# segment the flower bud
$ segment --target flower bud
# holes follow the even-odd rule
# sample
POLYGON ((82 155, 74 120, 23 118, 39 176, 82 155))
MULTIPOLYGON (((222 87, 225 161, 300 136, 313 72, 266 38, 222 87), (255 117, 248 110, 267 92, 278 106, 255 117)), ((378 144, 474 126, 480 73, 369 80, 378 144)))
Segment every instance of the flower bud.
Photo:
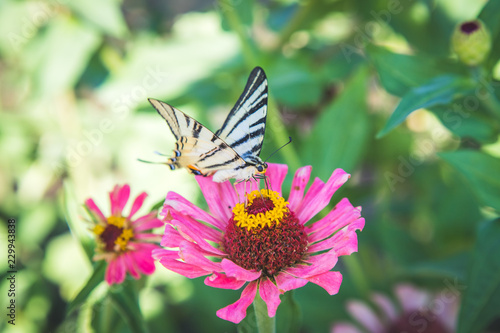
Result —
POLYGON ((451 41, 453 49, 461 61, 466 64, 472 66, 479 64, 486 58, 491 48, 491 39, 490 34, 483 22, 478 19, 470 21, 468 21, 457 25, 453 33, 451 41))

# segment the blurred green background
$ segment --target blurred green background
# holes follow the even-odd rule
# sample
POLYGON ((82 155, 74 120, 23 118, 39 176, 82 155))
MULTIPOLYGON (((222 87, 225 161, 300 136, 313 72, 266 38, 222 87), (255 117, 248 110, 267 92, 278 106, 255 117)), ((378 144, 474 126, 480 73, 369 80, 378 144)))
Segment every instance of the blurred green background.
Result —
MULTIPOLYGON (((309 284, 294 294, 301 307, 303 323, 300 332, 326 332, 337 320, 349 320, 344 303, 349 299, 367 299, 373 290, 389 292, 397 282, 409 282, 428 290, 441 290, 449 280, 464 284, 459 332, 500 331, 497 321, 500 313, 500 247, 497 217, 500 210, 500 82, 499 1, 403 0, 218 1, 99 1, 95 0, 25 1, 0 0, 0 179, 1 249, 6 253, 7 218, 16 218, 17 308, 16 326, 8 325, 2 311, 1 332, 43 332, 130 331, 106 296, 106 286, 100 286, 80 310, 66 317, 67 305, 91 276, 93 264, 87 257, 93 241, 85 223, 81 203, 91 196, 103 210, 109 209, 106 196, 115 183, 130 183, 133 195, 147 190, 146 208, 150 208, 174 190, 203 207, 204 203, 193 177, 182 171, 170 172, 165 166, 140 163, 137 159, 161 161, 154 151, 170 154, 175 142, 165 123, 147 101, 148 96, 160 99, 186 112, 214 131, 219 127, 242 91, 252 67, 261 65, 268 75, 270 102, 266 135, 261 156, 264 160, 291 136, 294 141, 268 162, 289 164, 285 194, 296 167, 312 164, 313 175, 326 180, 335 168, 342 167, 353 176, 334 200, 347 196, 355 206, 362 205, 367 227, 359 235, 359 253, 336 265, 345 277, 338 296, 330 296, 318 286, 309 284), (492 51, 483 64, 472 68, 460 63, 450 49, 450 37, 456 24, 480 16, 494 40, 492 51)), ((238 299, 240 291, 219 290, 203 286, 203 279, 189 280, 160 267, 154 275, 143 280, 139 297, 141 312, 151 332, 236 332, 235 325, 217 318, 214 311, 238 299)), ((7 253, 1 261, 1 308, 7 306, 7 253)), ((286 319, 285 308, 278 311, 278 321, 286 319)))

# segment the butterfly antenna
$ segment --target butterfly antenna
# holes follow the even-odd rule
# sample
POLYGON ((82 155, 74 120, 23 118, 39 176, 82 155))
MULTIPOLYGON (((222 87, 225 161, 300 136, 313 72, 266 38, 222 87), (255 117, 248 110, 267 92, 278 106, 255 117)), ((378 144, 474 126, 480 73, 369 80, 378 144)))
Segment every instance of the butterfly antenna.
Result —
POLYGON ((276 153, 287 145, 291 143, 292 141, 292 137, 289 137, 289 141, 273 152, 264 162, 268 162, 266 161, 268 160, 276 153))
POLYGON ((136 159, 139 161, 144 163, 153 164, 167 164, 164 162, 156 162, 148 161, 140 159, 136 159))
POLYGON ((155 154, 161 156, 165 157, 169 157, 169 155, 164 154, 157 151, 154 151, 155 154))

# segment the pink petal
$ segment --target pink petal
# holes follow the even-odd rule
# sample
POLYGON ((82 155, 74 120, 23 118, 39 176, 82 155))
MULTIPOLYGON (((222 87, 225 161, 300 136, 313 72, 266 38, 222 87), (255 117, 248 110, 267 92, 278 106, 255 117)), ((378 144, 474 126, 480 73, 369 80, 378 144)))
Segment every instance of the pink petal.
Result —
POLYGON ((139 250, 131 252, 132 259, 134 260, 135 264, 139 271, 146 275, 152 274, 155 270, 154 260, 152 256, 152 251, 156 246, 146 246, 146 244, 140 244, 139 250))
POLYGON ((307 284, 308 282, 306 279, 298 278, 285 272, 283 272, 274 277, 277 285, 277 287, 281 293, 283 293, 287 291, 300 288, 307 284))
POLYGON ((277 309, 280 303, 279 292, 277 286, 266 277, 260 281, 259 288, 259 292, 261 297, 265 302, 267 306, 268 312, 269 317, 274 317, 277 309))
POLYGON ((180 246, 179 254, 182 259, 188 264, 194 265, 199 267, 207 271, 221 271, 221 267, 219 263, 214 262, 205 257, 198 249, 197 245, 192 243, 187 242, 183 242, 180 246))
MULTIPOLYGON (((222 234, 220 231, 213 228, 196 220, 191 217, 173 211, 171 212, 172 220, 168 222, 174 226, 182 227, 182 230, 177 230, 182 233, 189 229, 190 232, 194 232, 199 237, 192 237, 193 240, 196 241, 200 239, 208 240, 217 243, 221 242, 222 238, 222 234)), ((188 234, 191 235, 191 233, 188 234)))
POLYGON ((181 242, 185 240, 185 239, 172 225, 168 224, 165 227, 164 236, 163 234, 162 239, 160 245, 165 247, 174 248, 178 247, 181 242))
POLYGON ((334 249, 327 252, 313 256, 308 259, 308 263, 312 263, 312 265, 298 265, 294 267, 287 269, 287 272, 293 275, 298 277, 305 278, 326 272, 332 269, 337 263, 338 257, 334 249))
POLYGON ((228 221, 222 221, 215 218, 200 208, 190 202, 184 198, 180 195, 174 192, 169 192, 166 199, 160 216, 166 216, 169 211, 173 210, 184 215, 190 216, 192 218, 199 221, 203 221, 221 230, 225 230, 228 221))
POLYGON ((85 204, 91 213, 93 214, 95 219, 102 222, 106 222, 107 220, 106 218, 98 207, 93 200, 94 199, 87 199, 85 202, 85 204))
POLYGON ((341 169, 336 169, 332 174, 327 183, 323 184, 319 179, 315 179, 299 208, 296 211, 297 218, 304 224, 324 208, 327 206, 336 190, 342 186, 348 179, 351 176, 341 169))
POLYGON ((159 219, 156 218, 143 224, 136 228, 134 228, 134 231, 137 232, 145 230, 150 230, 156 228, 161 227, 166 224, 165 223, 159 219))
POLYGON ((250 180, 237 183, 233 184, 236 189, 238 196, 238 202, 245 202, 245 194, 251 192, 255 190, 259 190, 260 179, 254 180, 255 179, 250 179, 250 180))
POLYGON ((307 278, 307 280, 320 286, 327 291, 329 295, 333 295, 338 293, 342 280, 342 276, 340 272, 330 271, 307 278))
POLYGON ((195 278, 207 275, 213 272, 203 270, 203 269, 195 265, 190 265, 178 260, 170 259, 166 257, 162 257, 159 261, 164 267, 172 271, 184 276, 188 278, 195 278))
POLYGON ((152 255, 153 259, 158 260, 159 260, 164 257, 170 259, 180 259, 178 252, 179 251, 175 251, 159 248, 152 250, 152 255))
POLYGON ((372 301, 381 309, 385 315, 389 320, 390 321, 394 321, 397 319, 398 315, 397 311, 394 305, 390 299, 384 295, 376 293, 372 293, 374 294, 371 297, 372 301))
POLYGON ((353 325, 348 323, 336 323, 332 328, 330 332, 331 333, 363 333, 363 332, 353 325))
POLYGON ((270 186, 271 190, 278 192, 281 197, 282 194, 282 184, 284 180, 288 170, 288 166, 285 164, 279 164, 269 163, 268 166, 266 173, 270 182, 270 186))
POLYGON ((232 208, 236 205, 237 201, 236 194, 233 187, 229 181, 218 183, 212 181, 211 177, 196 176, 195 178, 198 183, 212 215, 221 221, 229 221, 232 214, 232 208))
POLYGON ((153 211, 141 217, 140 217, 134 221, 132 221, 132 225, 135 231, 147 230, 150 229, 162 226, 164 222, 157 218, 157 212, 153 211))
POLYGON ((349 301, 347 305, 348 312, 364 327, 371 333, 381 333, 385 331, 383 324, 377 316, 372 310, 371 308, 364 303, 357 301, 349 301))
POLYGON ((422 291, 410 285, 405 284, 401 284, 395 288, 395 292, 398 299, 405 312, 411 312, 419 309, 424 306, 429 302, 430 298, 430 294, 422 291))
POLYGON ((134 239, 136 240, 140 240, 144 242, 159 242, 161 238, 161 235, 152 233, 139 233, 134 235, 134 239))
POLYGON ((358 245, 356 230, 362 230, 366 221, 362 218, 360 218, 342 229, 336 232, 333 236, 329 238, 314 244, 310 245, 307 251, 311 253, 316 252, 323 251, 329 249, 335 249, 338 256, 347 255, 357 251, 358 245))
POLYGON ((174 219, 169 222, 176 228, 178 232, 186 238, 190 239, 194 242, 205 251, 221 256, 225 255, 225 253, 218 249, 204 239, 207 239, 218 243, 221 239, 221 234, 217 231, 206 226, 188 217, 172 212, 174 219))
POLYGON ((308 235, 308 239, 310 243, 313 243, 332 235, 334 231, 342 228, 355 220, 361 216, 360 208, 355 208, 352 206, 347 198, 343 198, 325 217, 314 223, 306 227, 306 231, 308 235))
POLYGON ((135 266, 134 260, 133 259, 130 253, 124 253, 123 255, 126 268, 126 269, 131 275, 134 279, 139 279, 140 277, 140 275, 135 266))
POLYGON ((208 286, 224 289, 229 289, 236 290, 242 287, 242 286, 247 282, 243 280, 239 280, 233 277, 228 277, 227 275, 216 272, 213 273, 213 274, 205 278, 204 283, 208 286))
POLYGON ((123 282, 125 278, 125 269, 126 269, 125 265, 121 256, 117 256, 117 257, 110 261, 105 274, 105 279, 109 285, 115 284, 113 283, 119 284, 123 282))
POLYGON ((134 201, 132 205, 131 210, 129 215, 129 219, 132 219, 133 215, 142 207, 144 201, 147 196, 147 193, 143 192, 137 196, 134 201))
POLYGON ((306 166, 298 169, 295 174, 292 182, 292 186, 290 191, 290 195, 288 200, 290 209, 295 212, 300 205, 302 201, 305 188, 309 180, 312 167, 310 166, 306 166))
POLYGON ((221 262, 221 266, 224 271, 228 276, 238 278, 236 279, 247 281, 253 281, 257 279, 261 276, 261 271, 253 271, 247 270, 243 268, 236 264, 232 261, 224 258, 221 262))
POLYGON ((251 282, 243 291, 241 296, 239 300, 232 304, 217 311, 217 316, 222 319, 238 324, 240 322, 245 318, 247 309, 253 301, 255 297, 257 289, 257 282, 251 282))
POLYGON ((108 194, 110 198, 112 215, 115 216, 121 216, 122 214, 123 209, 125 206, 129 198, 130 194, 130 189, 129 185, 126 184, 122 186, 116 185, 115 186, 113 190, 113 191, 108 194))

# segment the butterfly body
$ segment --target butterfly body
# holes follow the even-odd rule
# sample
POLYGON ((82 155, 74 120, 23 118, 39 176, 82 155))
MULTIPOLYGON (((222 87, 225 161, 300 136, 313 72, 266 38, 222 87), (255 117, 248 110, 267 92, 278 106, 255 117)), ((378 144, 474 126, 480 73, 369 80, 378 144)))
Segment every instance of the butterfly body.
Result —
POLYGON ((194 119, 168 104, 155 99, 149 99, 150 103, 166 121, 170 129, 177 140, 174 155, 167 161, 167 165, 173 170, 179 168, 185 168, 193 174, 207 176, 212 175, 215 182, 221 182, 231 179, 246 180, 264 173, 268 165, 260 159, 259 154, 261 150, 265 129, 267 110, 267 80, 264 72, 260 67, 256 67, 251 73, 245 88, 243 92, 219 131, 214 133, 194 119))

